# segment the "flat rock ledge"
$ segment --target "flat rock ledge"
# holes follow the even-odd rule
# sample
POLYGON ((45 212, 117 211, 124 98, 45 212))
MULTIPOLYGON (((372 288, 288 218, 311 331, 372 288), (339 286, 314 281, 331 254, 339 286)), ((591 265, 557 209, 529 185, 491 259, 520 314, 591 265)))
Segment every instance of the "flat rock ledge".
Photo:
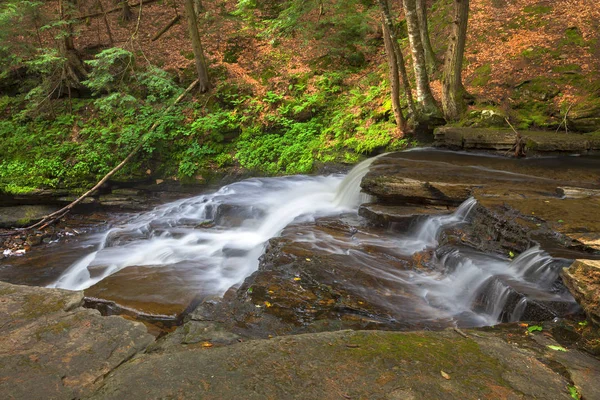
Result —
MULTIPOLYGON (((574 390, 587 399, 600 398, 596 380, 600 373, 600 361, 564 343, 561 352, 547 346, 561 346, 550 334, 554 328, 544 326, 543 333, 528 334, 526 326, 515 324, 486 329, 407 332, 345 331, 315 333, 246 341, 227 336, 228 345, 218 345, 218 338, 224 334, 203 327, 196 333, 186 332, 204 341, 189 340, 163 347, 149 335, 143 325, 116 316, 102 317, 97 311, 81 308, 83 294, 79 292, 13 285, 0 282, 0 399, 164 399, 168 398, 189 399, 335 399, 339 398, 398 399, 465 399, 488 398, 524 399, 528 398, 569 399, 574 390)), ((167 335, 165 342, 181 333, 167 335)))
MULTIPOLYGON (((517 140, 517 135, 513 130, 500 128, 479 128, 457 127, 440 127, 435 130, 434 135, 435 145, 441 147, 447 147, 455 149, 472 149, 506 151, 511 151, 517 140)), ((600 150, 600 134, 596 133, 590 134, 585 134, 539 131, 522 131, 521 135, 527 150, 535 152, 568 152, 583 153, 600 150)))
POLYGON ((96 310, 82 308, 83 293, 56 289, 22 286, 0 282, 0 399, 66 399, 81 398, 96 388, 106 374, 148 346, 155 338, 146 331, 143 324, 118 317, 104 317, 96 310))

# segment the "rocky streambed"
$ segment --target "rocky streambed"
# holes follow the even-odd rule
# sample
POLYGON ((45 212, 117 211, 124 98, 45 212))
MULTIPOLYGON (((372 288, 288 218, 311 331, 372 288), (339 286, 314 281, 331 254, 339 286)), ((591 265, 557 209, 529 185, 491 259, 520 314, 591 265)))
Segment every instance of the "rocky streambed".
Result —
POLYGON ((598 288, 600 265, 600 160, 596 157, 560 157, 517 160, 481 155, 424 150, 383 155, 374 161, 357 180, 368 195, 359 209, 336 189, 342 177, 294 179, 290 181, 252 180, 205 197, 184 200, 128 221, 102 237, 102 249, 94 235, 78 259, 66 262, 48 282, 72 282, 84 291, 69 291, 2 284, 1 316, 3 373, 0 389, 9 398, 24 398, 35 389, 49 397, 138 398, 490 398, 569 398, 578 393, 589 399, 600 398, 594 383, 600 371, 598 288), (149 335, 139 321, 162 326, 157 338, 149 335), (104 317, 87 305, 127 317, 104 317), (280 201, 272 194, 284 189, 291 194, 280 201), (242 265, 252 265, 241 275, 237 275, 242 265), (27 379, 35 375, 36 387, 27 379), (210 249, 213 258, 202 258, 210 249))

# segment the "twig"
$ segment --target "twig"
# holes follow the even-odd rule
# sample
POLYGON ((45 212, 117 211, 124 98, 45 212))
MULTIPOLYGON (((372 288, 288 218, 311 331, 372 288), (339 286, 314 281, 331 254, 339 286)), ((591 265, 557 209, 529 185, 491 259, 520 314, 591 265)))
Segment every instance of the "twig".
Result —
MULTIPOLYGON (((138 144, 126 157, 126 158, 108 173, 93 187, 78 198, 63 208, 44 217, 39 222, 27 227, 19 229, 14 229, 15 233, 26 231, 37 228, 42 229, 57 221, 70 212, 72 208, 78 204, 98 189, 111 177, 123 167, 143 146, 148 136, 144 135, 138 144)), ((199 82, 200 81, 196 80, 186 88, 186 89, 171 105, 165 109, 164 114, 168 112, 184 98, 189 93, 190 93, 199 82)), ((156 129, 162 120, 159 118, 150 128, 147 133, 149 133, 156 129)))
POLYGON ((513 131, 515 132, 516 136, 516 141, 514 145, 505 154, 505 156, 512 151, 516 152, 515 153, 515 157, 525 156, 525 152, 523 144, 522 136, 521 135, 514 127, 506 117, 504 119, 513 131))
POLYGON ((567 120, 568 114, 573 105, 573 103, 571 103, 566 111, 565 115, 563 119, 559 125, 556 130, 556 132, 557 134, 559 130, 563 123, 564 123, 565 129, 565 133, 568 134, 568 125, 567 120))

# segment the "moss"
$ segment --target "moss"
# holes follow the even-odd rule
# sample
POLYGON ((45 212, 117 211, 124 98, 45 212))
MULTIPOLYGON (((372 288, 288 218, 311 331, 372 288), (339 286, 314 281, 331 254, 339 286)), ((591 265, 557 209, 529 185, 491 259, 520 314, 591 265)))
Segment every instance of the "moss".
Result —
POLYGON ((471 82, 473 86, 486 86, 491 78, 492 67, 491 69, 491 64, 485 64, 474 70, 473 75, 472 82, 471 82))
POLYGON ((460 375, 460 379, 464 379, 474 391, 481 395, 492 395, 495 389, 492 385, 502 384, 506 387, 510 387, 504 381, 502 377, 504 369, 497 360, 482 352, 478 344, 472 340, 455 339, 441 336, 433 337, 420 333, 387 333, 383 335, 364 335, 356 334, 350 340, 348 346, 358 346, 347 351, 360 362, 366 362, 373 359, 393 360, 395 365, 400 359, 409 361, 398 368, 401 370, 407 368, 420 370, 423 379, 431 381, 432 376, 438 377, 441 370, 454 375, 460 375), (435 357, 430 356, 435 353, 435 357))
POLYGON ((523 11, 526 13, 531 15, 538 16, 550 13, 553 9, 552 7, 548 5, 539 4, 536 4, 532 5, 524 6, 523 11))
POLYGON ((586 43, 580 30, 578 27, 571 27, 565 30, 565 38, 562 43, 566 45, 570 45, 569 44, 583 47, 587 44, 586 43))
POLYGON ((57 300, 55 299, 51 302, 48 301, 48 296, 41 294, 31 294, 27 296, 27 301, 23 305, 21 312, 26 318, 33 318, 37 317, 41 315, 46 315, 63 310, 65 307, 65 301, 62 299, 57 300))

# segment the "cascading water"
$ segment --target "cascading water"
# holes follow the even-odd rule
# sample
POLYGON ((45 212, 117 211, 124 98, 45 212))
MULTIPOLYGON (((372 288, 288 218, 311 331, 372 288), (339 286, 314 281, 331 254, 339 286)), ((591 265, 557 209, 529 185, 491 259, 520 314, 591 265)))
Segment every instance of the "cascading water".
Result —
POLYGON ((476 205, 475 199, 468 199, 450 214, 429 217, 409 232, 370 231, 358 222, 352 234, 332 236, 331 231, 314 229, 314 222, 332 216, 351 215, 356 219, 356 210, 360 203, 368 200, 360 191, 360 183, 374 159, 358 164, 347 176, 298 176, 250 179, 225 186, 216 192, 166 204, 92 238, 94 250, 71 265, 51 287, 79 290, 87 288, 128 267, 160 268, 190 272, 196 282, 194 287, 205 295, 222 295, 231 287, 235 287, 257 269, 268 240, 289 230, 293 232, 292 241, 306 245, 312 253, 331 256, 344 260, 343 265, 357 269, 363 278, 373 283, 373 287, 367 288, 362 282, 349 279, 343 283, 373 304, 387 311, 392 319, 405 322, 409 327, 431 322, 432 326, 476 326, 494 324, 500 321, 514 321, 529 313, 534 304, 573 301, 568 295, 553 288, 561 264, 535 246, 513 260, 484 254, 473 249, 444 246, 438 248, 439 233, 447 227, 467 223, 469 214, 476 205), (433 256, 425 269, 398 267, 419 253, 431 253, 433 248, 433 256))
POLYGON ((320 216, 340 214, 354 209, 360 204, 360 182, 374 159, 369 159, 358 165, 346 176, 295 176, 279 178, 251 179, 225 186, 215 193, 183 200, 161 206, 97 237, 97 250, 72 264, 51 287, 78 290, 86 289, 110 275, 130 266, 157 266, 174 265, 183 268, 194 268, 210 294, 220 295, 256 270, 259 256, 263 253, 266 242, 293 221, 308 221, 320 216))

